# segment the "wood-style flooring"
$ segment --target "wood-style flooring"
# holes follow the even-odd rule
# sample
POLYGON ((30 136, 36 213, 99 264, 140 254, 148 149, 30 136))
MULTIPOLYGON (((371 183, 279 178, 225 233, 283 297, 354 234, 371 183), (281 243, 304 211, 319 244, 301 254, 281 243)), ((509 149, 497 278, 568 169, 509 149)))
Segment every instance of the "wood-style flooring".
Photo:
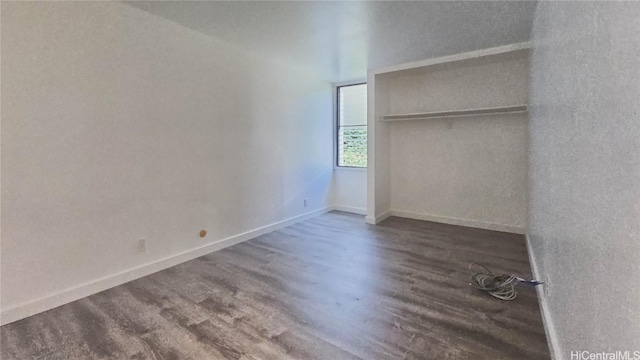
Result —
POLYGON ((515 301, 501 301, 468 286, 468 263, 479 262, 498 272, 512 272, 529 278, 530 270, 524 236, 393 217, 376 226, 364 224, 362 217, 339 212, 332 212, 182 264, 60 307, 2 327, 0 355, 4 359, 345 359, 550 359, 535 291, 522 285, 515 301))

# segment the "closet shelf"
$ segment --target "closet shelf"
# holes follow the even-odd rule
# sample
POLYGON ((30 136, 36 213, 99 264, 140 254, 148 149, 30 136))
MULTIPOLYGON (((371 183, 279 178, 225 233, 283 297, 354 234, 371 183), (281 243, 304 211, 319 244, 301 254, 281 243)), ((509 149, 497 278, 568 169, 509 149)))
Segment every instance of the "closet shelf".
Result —
POLYGON ((523 113, 527 112, 527 105, 518 105, 516 106, 508 106, 489 108, 459 110, 435 112, 404 114, 392 114, 381 116, 383 117, 379 120, 388 122, 397 121, 416 120, 440 118, 466 117, 471 116, 479 116, 504 114, 523 113))

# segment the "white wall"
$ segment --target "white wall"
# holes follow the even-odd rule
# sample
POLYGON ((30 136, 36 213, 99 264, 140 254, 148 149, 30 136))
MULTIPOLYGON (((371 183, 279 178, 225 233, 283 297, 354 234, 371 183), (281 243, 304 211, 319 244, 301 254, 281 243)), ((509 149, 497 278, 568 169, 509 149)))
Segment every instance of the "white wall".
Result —
POLYGON ((549 296, 543 299, 543 307, 557 359, 571 359, 571 351, 640 351, 640 288, 637 283, 640 272, 640 100, 640 3, 559 3, 539 2, 534 28, 532 65, 530 139, 530 184, 529 237, 535 267, 540 277, 549 277, 549 296))
POLYGON ((85 3, 74 2, 2 3, 2 213, 1 298, 4 323, 82 294, 84 285, 257 228, 329 206, 332 171, 332 89, 330 84, 275 64, 249 53, 123 4, 99 2, 85 3), (137 239, 148 239, 147 253, 137 253, 137 239), (200 229, 208 229, 209 235, 203 239, 198 236, 200 229), (309 207, 303 207, 303 198, 309 198, 309 207))
MULTIPOLYGON (((423 219, 505 231, 522 232, 526 224, 527 198, 527 114, 513 114, 509 115, 402 121, 375 124, 388 127, 388 145, 379 144, 376 137, 376 146, 388 154, 390 182, 389 204, 392 214, 423 219)), ((528 78, 529 72, 528 51, 522 51, 376 75, 377 115, 398 114, 481 108, 526 104, 528 99, 528 78)))
POLYGON ((367 208, 367 169, 346 169, 336 168, 334 172, 334 186, 333 191, 334 197, 333 204, 336 209, 355 213, 365 215, 367 208))
POLYGON ((366 222, 372 224, 376 224, 390 216, 390 181, 389 144, 390 128, 388 123, 378 121, 379 115, 388 113, 388 97, 386 94, 386 81, 378 82, 379 75, 373 71, 369 71, 368 76, 368 159, 367 196, 367 213, 366 222))

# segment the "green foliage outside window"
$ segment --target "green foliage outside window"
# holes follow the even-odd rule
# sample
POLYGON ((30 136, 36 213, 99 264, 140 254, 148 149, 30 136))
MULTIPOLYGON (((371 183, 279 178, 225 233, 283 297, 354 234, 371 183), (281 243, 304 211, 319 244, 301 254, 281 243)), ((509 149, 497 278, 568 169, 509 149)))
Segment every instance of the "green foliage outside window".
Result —
POLYGON ((367 125, 363 126, 349 126, 341 127, 339 133, 339 166, 356 167, 367 167, 367 125))

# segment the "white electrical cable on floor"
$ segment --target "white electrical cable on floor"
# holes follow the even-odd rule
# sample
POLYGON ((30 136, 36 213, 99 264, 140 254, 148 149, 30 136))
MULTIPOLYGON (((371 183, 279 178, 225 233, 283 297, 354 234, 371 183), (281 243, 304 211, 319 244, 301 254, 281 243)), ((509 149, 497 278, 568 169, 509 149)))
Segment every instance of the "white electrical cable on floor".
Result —
POLYGON ((535 286, 544 283, 536 280, 526 280, 511 274, 496 275, 492 273, 490 269, 482 265, 472 263, 468 266, 471 273, 471 281, 470 285, 473 287, 487 292, 491 295, 499 299, 508 301, 516 298, 517 294, 516 287, 519 283, 523 283, 535 286))

